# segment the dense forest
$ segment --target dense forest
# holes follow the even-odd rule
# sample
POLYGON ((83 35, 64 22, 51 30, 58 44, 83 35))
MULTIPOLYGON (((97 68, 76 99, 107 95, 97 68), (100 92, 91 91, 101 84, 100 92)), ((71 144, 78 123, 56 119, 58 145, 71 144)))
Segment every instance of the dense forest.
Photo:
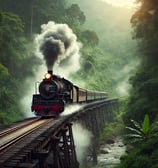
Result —
MULTIPOLYGON (((131 138, 127 143, 132 143, 130 150, 122 159, 121 164, 117 167, 122 168, 157 168, 158 145, 157 132, 158 86, 158 81, 157 77, 158 73, 157 59, 158 51, 157 45, 158 35, 158 2, 155 0, 136 0, 141 6, 135 11, 111 6, 102 1, 94 0, 92 4, 91 1, 77 0, 14 0, 0 0, 0 89, 0 126, 4 126, 25 117, 23 109, 20 105, 20 100, 24 98, 28 91, 26 80, 31 77, 35 77, 38 68, 43 62, 34 52, 35 48, 34 39, 35 35, 41 33, 41 24, 46 24, 50 21, 57 23, 65 23, 71 28, 76 35, 78 41, 82 44, 80 61, 81 67, 77 73, 71 75, 71 79, 85 88, 103 91, 107 91, 110 96, 125 97, 126 101, 126 110, 122 116, 124 124, 134 132, 134 134, 129 134, 131 138)), ((27 104, 28 108, 32 105, 27 104)))
MULTIPOLYGON (((86 17, 86 22, 81 26, 85 29, 90 29, 96 32, 99 39, 98 45, 95 51, 91 50, 92 51, 87 58, 88 60, 93 60, 93 62, 91 61, 93 67, 88 70, 93 74, 93 78, 89 77, 90 79, 87 80, 89 85, 96 89, 106 90, 114 96, 123 96, 128 95, 128 91, 129 87, 128 82, 128 78, 139 62, 136 52, 137 52, 137 44, 135 40, 132 40, 131 31, 130 18, 133 12, 132 10, 119 8, 120 7, 114 7, 105 3, 101 1, 95 0, 91 4, 89 1, 79 0, 68 0, 69 4, 73 3, 77 3, 84 12, 86 17), (97 81, 103 81, 98 83, 97 81)), ((84 60, 83 64, 87 63, 84 60)), ((85 74, 83 70, 83 75, 85 74)))
MULTIPOLYGON (((84 1, 80 1, 80 5, 76 2, 57 0, 38 1, 32 0, 27 1, 25 0, 20 1, 16 0, 14 1, 8 0, 4 1, 0 0, 1 6, 0 5, 1 12, 0 42, 1 52, 0 56, 1 78, 1 83, 0 100, 1 98, 0 124, 5 125, 17 120, 25 116, 19 102, 27 93, 29 91, 27 77, 33 77, 38 69, 38 65, 44 64, 35 54, 34 36, 40 33, 42 24, 47 24, 49 20, 58 23, 65 23, 73 30, 82 46, 80 64, 81 62, 81 67, 79 71, 71 76, 71 80, 85 88, 97 90, 106 91, 113 96, 123 96, 128 94, 128 88, 129 86, 127 81, 131 72, 135 68, 136 50, 134 46, 137 44, 131 40, 129 19, 132 11, 121 12, 121 9, 112 7, 100 1, 94 1, 94 5, 84 1), (119 14, 121 13, 120 17, 115 17, 111 16, 112 22, 105 21, 105 18, 109 18, 114 11, 119 14), (101 9, 107 11, 102 15, 96 15, 95 12, 101 9), (85 10, 88 5, 91 7, 88 13, 85 10), (131 68, 127 68, 129 64, 131 64, 131 68), (131 49, 131 53, 127 51, 131 49)), ((29 109, 31 105, 24 103, 29 109)), ((32 87, 35 81, 30 81, 32 87)), ((29 95, 30 99, 33 95, 29 95)))
MULTIPOLYGON (((36 57, 34 52, 35 48, 34 43, 34 34, 40 33, 41 29, 41 25, 46 23, 49 21, 53 21, 61 23, 66 23, 71 26, 74 32, 78 34, 85 33, 81 31, 80 26, 84 23, 85 19, 84 13, 80 9, 77 4, 72 5, 66 8, 63 0, 59 1, 59 0, 54 1, 48 0, 43 1, 43 0, 38 1, 34 0, 24 0, 20 1, 18 0, 14 1, 10 0, 5 1, 1 0, 0 5, 1 3, 0 10, 0 65, 1 70, 0 71, 0 88, 1 86, 0 95, 1 106, 0 111, 0 126, 6 125, 13 122, 25 117, 23 110, 20 105, 20 100, 22 99, 29 89, 27 86, 26 79, 34 76, 38 66, 42 63, 40 58, 36 57)), ((87 33, 95 34, 93 31, 89 31, 87 33)), ((28 104, 29 108, 29 110, 32 104, 28 104)), ((33 98, 31 94, 29 99, 33 98)), ((95 35, 94 38, 98 38, 95 35)), ((84 39, 84 34, 82 38, 84 39)), ((31 85, 34 87, 34 84, 31 85)))
POLYGON ((129 128, 131 131, 129 135, 130 139, 130 143, 132 144, 133 148, 128 151, 129 153, 122 158, 122 161, 118 168, 141 168, 139 167, 148 168, 157 168, 158 166, 157 157, 158 159, 158 127, 157 122, 158 116, 158 77, 158 50, 157 46, 158 34, 158 1, 154 0, 140 0, 137 2, 141 4, 140 8, 132 15, 131 19, 131 23, 133 27, 134 34, 134 38, 138 40, 138 42, 140 57, 141 62, 137 70, 136 74, 133 74, 130 80, 132 87, 130 94, 130 97, 128 102, 127 111, 124 116, 124 123, 130 126, 129 128), (130 123, 129 119, 133 119, 130 123))

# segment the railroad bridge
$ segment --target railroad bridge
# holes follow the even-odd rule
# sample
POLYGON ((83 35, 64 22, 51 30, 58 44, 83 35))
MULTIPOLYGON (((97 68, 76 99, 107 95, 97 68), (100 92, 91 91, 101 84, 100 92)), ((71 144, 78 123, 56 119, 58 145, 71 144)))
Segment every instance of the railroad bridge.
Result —
MULTIPOLYGON (((75 147, 75 143, 74 141, 72 128, 74 123, 79 123, 93 133, 93 139, 91 148, 93 159, 94 164, 97 163, 97 159, 96 150, 97 139, 103 127, 107 121, 111 121, 113 119, 114 115, 118 110, 118 99, 104 99, 106 100, 97 101, 83 105, 81 109, 76 111, 72 114, 62 116, 57 119, 53 119, 51 118, 46 120, 36 119, 41 124, 38 128, 23 136, 21 140, 15 140, 11 143, 15 144, 13 146, 9 144, 6 148, 2 144, 0 147, 0 167, 11 168, 56 168, 79 168, 79 163, 77 159, 75 147)), ((0 142, 4 139, 0 137, 0 142)), ((31 120, 30 123, 34 123, 31 120)), ((80 138, 80 135, 77 136, 80 138)), ((5 133, 5 129, 3 132, 5 133)))

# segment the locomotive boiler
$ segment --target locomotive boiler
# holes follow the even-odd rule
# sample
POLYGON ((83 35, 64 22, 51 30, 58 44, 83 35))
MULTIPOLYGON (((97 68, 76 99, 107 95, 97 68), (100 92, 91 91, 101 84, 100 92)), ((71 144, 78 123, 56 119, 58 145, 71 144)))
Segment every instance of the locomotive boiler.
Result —
POLYGON ((75 103, 80 103, 92 101, 100 99, 104 99, 108 97, 106 92, 100 92, 87 90, 79 87, 75 85, 71 82, 66 79, 60 77, 53 74, 52 71, 48 71, 43 80, 39 85, 38 88, 39 92, 37 95, 37 93, 33 95, 31 111, 34 112, 36 116, 49 117, 57 117, 60 113, 64 111, 64 109, 65 105, 75 103))

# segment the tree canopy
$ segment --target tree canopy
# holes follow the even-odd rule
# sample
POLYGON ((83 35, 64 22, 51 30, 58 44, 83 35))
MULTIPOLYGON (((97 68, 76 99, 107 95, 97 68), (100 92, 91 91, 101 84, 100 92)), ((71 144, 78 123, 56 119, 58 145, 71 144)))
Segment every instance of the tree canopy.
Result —
POLYGON ((157 45, 158 37, 158 11, 157 4, 158 6, 158 1, 152 0, 139 0, 140 3, 141 1, 141 6, 135 13, 132 17, 131 20, 134 30, 134 36, 137 40, 138 38, 140 48, 139 48, 141 63, 138 70, 137 70, 136 74, 131 77, 131 84, 133 85, 133 89, 131 91, 131 97, 130 99, 128 108, 129 108, 128 112, 125 116, 125 120, 127 123, 129 118, 133 118, 138 120, 142 120, 144 116, 145 113, 148 113, 153 121, 156 117, 158 113, 158 103, 157 105, 158 99, 158 77, 157 79, 158 73, 158 66, 157 68, 158 60, 158 49, 157 45))
MULTIPOLYGON (((93 4, 89 1, 79 1, 80 5, 71 1, 69 4, 67 0, 15 0, 0 0, 1 5, 0 20, 0 60, 1 78, 6 79, 8 84, 1 83, 2 88, 4 88, 1 94, 2 105, 0 119, 3 120, 2 124, 10 122, 10 117, 6 117, 5 115, 9 109, 6 105, 4 101, 6 99, 10 102, 9 106, 13 109, 9 111, 19 111, 19 113, 15 113, 20 117, 23 115, 22 110, 19 110, 19 99, 24 95, 27 90, 25 87, 25 79, 30 76, 34 75, 35 68, 40 64, 40 60, 35 57, 33 52, 34 48, 33 40, 34 34, 40 33, 41 25, 49 22, 47 21, 53 21, 57 23, 65 23, 69 25, 78 38, 78 41, 82 43, 81 58, 81 69, 76 74, 72 76, 73 80, 77 84, 81 82, 81 87, 95 90, 106 91, 111 95, 119 95, 117 91, 118 84, 123 81, 129 70, 126 70, 127 65, 135 59, 135 49, 133 49, 133 42, 130 38, 130 29, 128 23, 127 17, 121 17, 126 15, 124 13, 120 8, 116 9, 100 1, 94 0, 93 4), (101 10, 108 12, 101 15, 96 13, 101 10), (111 13, 115 12, 118 13, 117 17, 113 17, 111 13), (89 10, 86 9, 90 6, 89 10), (113 20, 110 23, 109 20, 113 20)), ((129 12, 125 11, 130 16, 129 12)), ((8 115, 12 117, 12 114, 8 115)), ((19 119, 17 118, 12 120, 19 119)))

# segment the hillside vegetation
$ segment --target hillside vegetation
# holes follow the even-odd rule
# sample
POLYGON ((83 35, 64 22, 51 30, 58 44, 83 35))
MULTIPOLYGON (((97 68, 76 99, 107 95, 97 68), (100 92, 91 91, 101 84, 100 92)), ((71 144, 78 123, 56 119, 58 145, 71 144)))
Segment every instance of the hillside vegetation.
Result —
MULTIPOLYGON (((107 91, 111 97, 126 97, 122 100, 122 104, 126 105, 126 110, 124 110, 123 120, 125 125, 138 134, 129 134, 134 138, 131 140, 138 143, 132 143, 132 149, 123 157, 119 168, 158 168, 157 159, 158 155, 157 146, 158 139, 157 139, 158 87, 158 49, 157 45, 158 37, 158 2, 155 0, 137 0, 141 5, 135 12, 128 9, 112 7, 100 0, 87 1, 83 0, 6 0, 0 0, 0 89, 0 127, 4 126, 21 119, 25 117, 23 113, 23 107, 19 106, 19 101, 24 97, 28 90, 28 86, 25 82, 28 77, 34 77, 37 67, 43 63, 34 53, 34 35, 40 33, 41 29, 41 25, 53 21, 57 23, 66 23, 71 28, 78 38, 78 41, 82 43, 81 56, 81 67, 79 71, 71 76, 71 79, 83 87, 94 90, 107 91)), ((33 97, 30 94, 30 99, 33 97)))
POLYGON ((116 9, 101 2, 95 0, 93 5, 88 1, 81 1, 80 3, 73 1, 53 0, 20 0, 22 1, 14 0, 0 0, 1 5, 0 10, 0 70, 1 68, 0 75, 1 80, 0 85, 1 89, 0 94, 1 105, 0 112, 0 126, 5 125, 24 117, 23 111, 19 104, 19 100, 24 97, 24 96, 27 91, 27 87, 25 83, 26 78, 35 75, 36 67, 42 63, 33 53, 34 49, 33 40, 34 34, 40 33, 40 26, 49 21, 54 21, 57 23, 67 23, 69 26, 77 36, 79 41, 83 44, 81 51, 82 56, 81 59, 81 68, 77 73, 72 76, 73 80, 79 83, 82 83, 81 86, 89 89, 104 91, 108 91, 109 95, 116 96, 120 94, 127 94, 126 90, 120 93, 120 85, 126 85, 131 69, 126 68, 128 64, 133 64, 133 56, 135 59, 135 50, 132 46, 136 44, 131 39, 129 21, 130 12, 126 11, 127 17, 122 13, 120 9, 116 9), (100 10, 105 11, 100 15, 95 15, 100 10), (110 15, 114 12, 116 12, 116 17, 110 15), (86 10, 87 5, 90 10, 86 10))
MULTIPOLYGON (((129 87, 128 83, 128 79, 131 74, 134 70, 137 65, 138 65, 139 61, 137 50, 137 42, 132 39, 132 28, 130 23, 130 19, 132 15, 133 11, 125 8, 119 8, 113 7, 109 5, 102 1, 94 0, 93 2, 89 1, 79 0, 68 0, 69 4, 73 3, 77 3, 83 11, 86 17, 86 21, 81 27, 85 29, 89 29, 95 31, 99 39, 98 45, 92 51, 92 48, 88 49, 89 53, 86 60, 90 60, 90 64, 84 61, 82 67, 88 67, 88 71, 92 73, 88 77, 88 81, 87 85, 91 87, 96 89, 98 88, 102 90, 107 90, 113 96, 127 96, 129 87)), ((84 69, 80 71, 81 75, 81 80, 86 76, 82 75, 86 72, 84 69)), ((86 54, 84 52, 83 57, 86 57, 86 54)), ((89 41, 85 45, 89 45, 89 41)))
POLYGON ((136 143, 132 143, 133 150, 132 148, 127 155, 122 158, 122 161, 118 168, 141 168, 139 167, 148 168, 157 168, 158 166, 157 162, 158 154, 157 146, 158 144, 158 127, 157 123, 158 115, 158 77, 158 49, 157 45, 158 37, 158 1, 152 0, 139 0, 141 7, 132 15, 131 21, 134 31, 134 37, 138 40, 139 44, 139 51, 140 55, 141 63, 136 73, 132 75, 131 80, 132 87, 127 111, 124 116, 124 123, 132 128, 131 129, 130 140, 136 143), (129 119, 133 119, 133 126, 129 119))

